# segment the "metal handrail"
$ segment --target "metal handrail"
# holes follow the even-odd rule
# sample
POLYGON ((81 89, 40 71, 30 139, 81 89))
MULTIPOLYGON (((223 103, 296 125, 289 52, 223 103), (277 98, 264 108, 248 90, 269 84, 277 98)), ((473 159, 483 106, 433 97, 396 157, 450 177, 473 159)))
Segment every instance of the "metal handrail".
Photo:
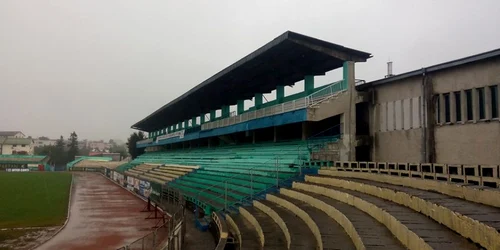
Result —
POLYGON ((324 101, 331 97, 341 93, 347 90, 347 86, 344 86, 343 82, 345 81, 342 80, 332 83, 317 91, 305 97, 297 99, 283 103, 260 109, 248 112, 238 115, 202 124, 202 130, 207 130, 230 125, 272 115, 296 110, 306 108, 324 101))
MULTIPOLYGON (((217 196, 210 200, 214 200, 223 197, 221 196, 225 196, 224 201, 225 199, 225 208, 227 211, 227 179, 234 177, 240 174, 241 173, 235 173, 237 174, 230 175, 225 177, 224 183, 225 185, 225 189, 224 193, 217 196)), ((205 202, 200 201, 199 196, 204 192, 215 187, 216 186, 218 186, 218 184, 214 184, 196 193, 196 197, 197 202, 203 203, 206 205, 210 205, 205 202)), ((275 157, 263 163, 258 164, 261 165, 266 165, 270 162, 276 160, 276 157, 275 157)), ((253 170, 257 169, 254 167, 248 170, 250 173, 252 179, 253 174, 253 170)), ((253 189, 253 182, 251 179, 251 189, 253 189)), ((279 179, 279 171, 277 171, 277 179, 279 179)), ((253 195, 252 192, 251 195, 253 195)))

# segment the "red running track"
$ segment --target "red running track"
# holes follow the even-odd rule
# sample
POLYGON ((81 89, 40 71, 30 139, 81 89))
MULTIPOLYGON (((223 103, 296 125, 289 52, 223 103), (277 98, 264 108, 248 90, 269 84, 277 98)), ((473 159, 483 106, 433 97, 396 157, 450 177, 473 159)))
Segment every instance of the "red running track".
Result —
POLYGON ((73 186, 70 217, 66 227, 50 240, 36 249, 39 250, 72 250, 95 249, 116 249, 130 243, 152 231, 152 227, 156 225, 157 220, 153 219, 145 219, 150 213, 140 212, 144 207, 146 203, 126 190, 113 183, 101 175, 96 173, 77 172, 73 174, 73 186))

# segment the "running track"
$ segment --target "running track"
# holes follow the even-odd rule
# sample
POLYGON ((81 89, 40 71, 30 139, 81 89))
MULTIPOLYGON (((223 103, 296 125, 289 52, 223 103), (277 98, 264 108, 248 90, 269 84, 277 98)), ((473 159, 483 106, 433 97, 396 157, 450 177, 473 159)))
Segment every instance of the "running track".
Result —
POLYGON ((70 217, 66 227, 50 240, 36 249, 38 250, 53 250, 115 249, 132 242, 150 232, 158 220, 144 220, 149 214, 140 212, 144 207, 146 203, 126 190, 113 183, 101 175, 96 173, 77 172, 73 174, 73 185, 70 217))

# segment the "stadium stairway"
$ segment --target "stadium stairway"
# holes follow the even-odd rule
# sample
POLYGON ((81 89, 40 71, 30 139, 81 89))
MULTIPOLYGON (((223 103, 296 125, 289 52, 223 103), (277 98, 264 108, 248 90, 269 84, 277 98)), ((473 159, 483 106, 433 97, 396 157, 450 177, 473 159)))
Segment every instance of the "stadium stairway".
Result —
POLYGON ((418 179, 411 181, 405 177, 355 172, 348 172, 323 169, 316 175, 307 175, 304 181, 295 181, 291 188, 281 188, 278 193, 267 193, 264 199, 257 198, 252 204, 240 207, 238 213, 233 212, 225 215, 228 233, 235 239, 237 249, 500 249, 500 211, 498 199, 500 192, 496 189, 487 189, 493 201, 481 200, 480 195, 470 195, 476 187, 457 185, 435 180, 424 180, 418 179), (454 188, 442 188, 447 185, 455 185, 465 193, 455 192, 451 195, 445 194, 454 188), (433 190, 426 187, 440 185, 441 189, 433 190), (430 185, 424 185, 418 181, 430 182, 430 185))

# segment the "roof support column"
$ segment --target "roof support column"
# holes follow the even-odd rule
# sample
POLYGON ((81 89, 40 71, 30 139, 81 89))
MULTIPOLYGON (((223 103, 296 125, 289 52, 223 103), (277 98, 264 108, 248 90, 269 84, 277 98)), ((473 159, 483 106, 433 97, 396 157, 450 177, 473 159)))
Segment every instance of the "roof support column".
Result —
POLYGON ((237 103, 237 114, 240 115, 244 112, 244 100, 238 100, 237 103))
POLYGON ((224 105, 223 107, 222 105, 221 112, 221 116, 222 118, 226 118, 230 116, 229 115, 230 107, 228 105, 224 105))
POLYGON ((355 71, 354 62, 350 61, 348 62, 344 62, 343 75, 344 80, 343 84, 344 88, 348 90, 349 98, 349 104, 346 111, 341 115, 341 119, 342 129, 341 127, 343 149, 345 150, 341 150, 340 160, 344 161, 352 161, 356 160, 356 149, 355 145, 356 141, 356 99, 357 93, 355 89, 354 78, 355 80, 355 71))
POLYGON ((184 123, 184 129, 187 129, 189 125, 189 121, 188 123, 189 120, 185 120, 184 123))
POLYGON ((307 95, 312 94, 314 90, 314 76, 312 75, 306 75, 304 79, 304 90, 307 95))
POLYGON ((196 117, 193 117, 191 120, 191 127, 195 127, 196 125, 196 117))
POLYGON ((256 93, 255 96, 255 108, 256 110, 261 108, 263 101, 263 94, 261 93, 256 93))
POLYGON ((201 114, 203 115, 200 115, 200 124, 201 126, 204 122, 205 124, 205 114, 201 114))
POLYGON ((210 113, 210 121, 214 121, 216 117, 216 111, 215 110, 211 110, 210 113))
MULTIPOLYGON (((351 82, 350 82, 351 80, 349 76, 349 73, 351 69, 351 67, 353 71, 354 64, 353 62, 345 61, 343 64, 343 77, 342 90, 346 90, 351 82)), ((352 79, 353 81, 355 80, 353 79, 352 79)))
POLYGON ((284 95, 284 86, 277 86, 276 91, 276 99, 278 104, 281 103, 283 103, 284 95))

